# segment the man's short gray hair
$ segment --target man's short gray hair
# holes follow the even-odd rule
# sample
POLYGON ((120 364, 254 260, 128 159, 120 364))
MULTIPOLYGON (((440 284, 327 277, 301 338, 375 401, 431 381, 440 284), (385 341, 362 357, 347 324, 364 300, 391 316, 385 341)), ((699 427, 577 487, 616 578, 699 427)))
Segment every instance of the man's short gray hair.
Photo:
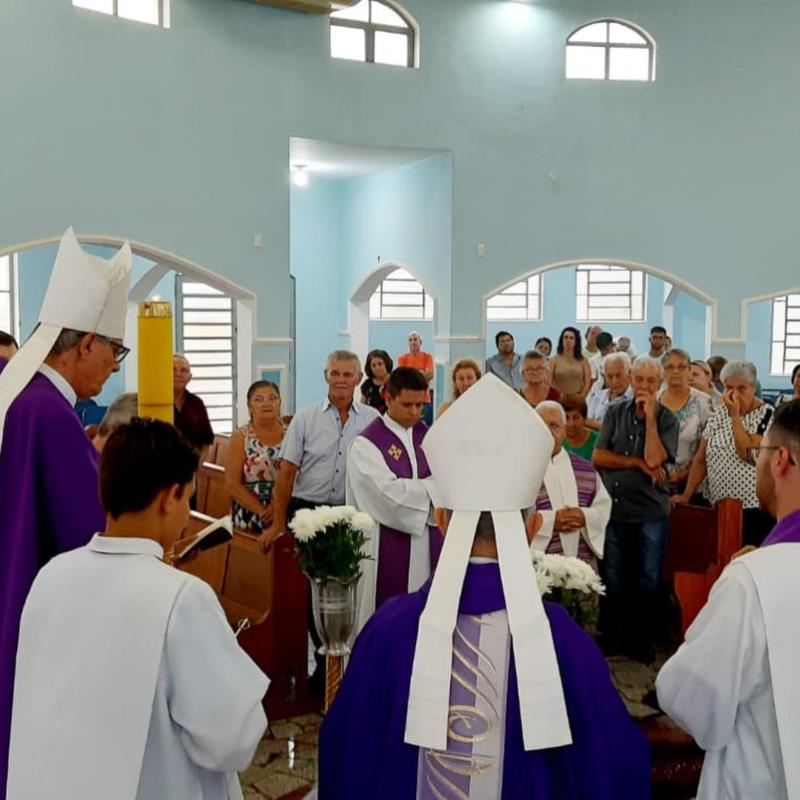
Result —
POLYGON ((120 425, 129 423, 132 418, 138 415, 138 395, 135 393, 124 393, 116 398, 108 408, 98 428, 98 433, 102 436, 108 436, 120 425))
POLYGON ((357 371, 360 375, 361 369, 360 358, 353 352, 345 350, 335 350, 329 354, 326 361, 325 372, 327 372, 330 366, 333 361, 354 361, 357 365, 357 371))
POLYGON ((601 367, 604 374, 607 367, 617 361, 621 362, 627 371, 630 372, 631 368, 631 359, 628 353, 623 351, 616 352, 613 352, 603 357, 601 367))
POLYGON ((87 333, 64 327, 60 332, 49 353, 50 356, 59 355, 72 349, 77 346, 80 341, 87 333))
POLYGON ((720 381, 724 384, 728 378, 744 378, 750 386, 756 387, 758 382, 757 375, 757 368, 752 362, 744 360, 730 361, 722 368, 720 374, 720 381))
POLYGON ((646 354, 644 354, 639 356, 633 361, 632 372, 634 372, 639 368, 648 366, 652 367, 658 372, 659 376, 663 378, 663 367, 661 361, 646 354))
POLYGON ((566 425, 566 413, 563 407, 560 403, 550 400, 545 400, 537 403, 535 410, 541 415, 541 411, 551 409, 557 411, 560 420, 563 425, 566 425))

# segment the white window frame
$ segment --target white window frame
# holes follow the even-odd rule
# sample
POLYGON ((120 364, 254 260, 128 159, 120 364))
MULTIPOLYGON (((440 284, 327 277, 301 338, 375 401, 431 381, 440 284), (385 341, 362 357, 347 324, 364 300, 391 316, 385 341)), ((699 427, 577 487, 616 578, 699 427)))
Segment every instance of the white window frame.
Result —
POLYGON ((118 0, 111 0, 112 7, 111 11, 107 11, 82 5, 81 0, 72 0, 73 7, 83 10, 91 11, 113 17, 165 29, 169 29, 170 25, 170 0, 158 0, 158 23, 152 23, 123 15, 119 13, 119 4, 118 0))
MULTIPOLYGON (((369 4, 369 21, 343 19, 336 16, 336 12, 330 15, 330 28, 338 26, 361 30, 365 31, 365 56, 364 61, 352 59, 358 63, 364 63, 375 64, 375 32, 393 33, 406 35, 408 40, 407 61, 403 68, 419 68, 419 27, 407 11, 397 4, 388 0, 367 0, 369 4), (400 16, 406 24, 404 27, 371 22, 373 1, 385 6, 400 16)), ((376 62, 384 66, 401 66, 383 64, 383 62, 376 62)), ((332 56, 338 60, 350 60, 332 56)))
POLYGON ((584 23, 570 33, 566 40, 565 55, 565 69, 564 74, 566 80, 588 80, 600 82, 617 82, 646 83, 655 81, 656 71, 656 47, 655 40, 641 27, 629 21, 617 18, 601 18, 584 23), (566 70, 567 54, 570 46, 575 47, 596 47, 605 49, 604 58, 604 74, 602 78, 575 77, 567 77, 566 70), (610 78, 610 71, 611 51, 615 49, 648 49, 648 76, 645 80, 626 78, 610 78), (614 42, 610 42, 610 27, 612 23, 628 28, 645 40, 645 44, 614 42), (572 41, 574 36, 587 27, 601 23, 606 25, 606 42, 572 41))
POLYGON ((192 380, 187 388, 202 399, 209 413, 210 422, 215 433, 229 434, 236 428, 237 388, 237 374, 236 347, 237 335, 235 298, 199 280, 178 275, 176 279, 176 330, 177 350, 187 357, 192 370, 192 380), (229 309, 215 307, 223 299, 229 301, 230 323, 216 321, 213 316, 210 321, 196 320, 197 313, 220 313, 229 309), (230 392, 203 387, 200 382, 230 380, 230 392), (189 333, 189 325, 201 325, 212 328, 211 336, 202 336, 189 333), (213 334, 213 327, 223 328, 230 325, 230 333, 221 330, 218 335, 213 334), (219 347, 219 342, 229 341, 229 348, 219 347), (228 367, 224 375, 218 375, 222 367, 228 367), (230 394, 230 402, 225 402, 224 397, 230 394), (204 341, 210 345, 213 340, 214 346, 204 346, 204 341), (206 287, 201 291, 195 290, 200 286, 206 287))
POLYGON ((800 363, 800 293, 791 293, 783 296, 773 298, 771 309, 770 373, 774 376, 790 376, 796 364, 800 363), (786 352, 790 349, 796 351, 791 358, 787 358, 786 352), (788 330, 791 324, 795 330, 788 330), (790 341, 792 346, 787 346, 790 341))
POLYGON ((9 328, 6 332, 12 335, 18 342, 20 339, 18 305, 17 288, 17 265, 16 254, 10 253, 0 257, 0 270, 7 271, 7 289, 0 289, 0 305, 7 309, 10 323, 9 328))
POLYGON ((433 321, 434 305, 433 298, 427 293, 421 283, 409 272, 403 268, 396 268, 384 277, 371 296, 369 302, 369 319, 375 321, 433 321), (418 298, 419 302, 415 304, 393 304, 385 302, 383 297, 387 295, 407 295, 414 298, 418 298), (419 309, 421 313, 417 315, 386 315, 385 308, 401 309, 405 307, 419 309), (387 288, 387 282, 401 282, 408 283, 406 291, 399 291, 395 288, 387 288))
POLYGON ((613 263, 594 263, 577 265, 575 271, 576 321, 584 323, 611 322, 622 324, 631 323, 640 323, 647 320, 647 276, 644 271, 613 263), (601 312, 604 307, 610 310, 626 308, 626 305, 608 306, 592 303, 592 298, 606 298, 627 296, 628 317, 623 317, 601 312), (618 274, 624 270, 628 275, 628 280, 603 281, 604 273, 614 272, 618 274), (616 294, 600 291, 600 286, 611 288, 616 282, 621 286, 627 285, 627 291, 616 294), (641 296, 641 315, 634 315, 634 300, 641 296), (634 292, 635 275, 641 275, 641 292, 634 292), (586 274, 586 291, 581 291, 581 274, 586 274), (581 307, 581 297, 586 297, 586 308, 585 313, 581 307), (592 290, 593 283, 596 288, 594 294, 592 290))
POLYGON ((543 285, 541 272, 514 283, 486 299, 486 321, 518 322, 537 321, 543 320, 543 285), (520 316, 510 315, 502 313, 504 308, 524 309, 524 315, 520 316), (493 300, 505 299, 508 303, 499 303, 492 305, 493 300), (519 303, 512 302, 521 297, 524 301, 519 303), (536 307, 532 309, 533 301, 536 307))

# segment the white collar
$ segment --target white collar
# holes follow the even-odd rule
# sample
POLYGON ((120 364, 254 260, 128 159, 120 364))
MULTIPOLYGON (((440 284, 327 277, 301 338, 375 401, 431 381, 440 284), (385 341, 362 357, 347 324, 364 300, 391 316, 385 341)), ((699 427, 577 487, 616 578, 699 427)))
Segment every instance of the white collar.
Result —
POLYGON ((391 418, 387 412, 382 418, 384 423, 387 428, 402 440, 407 441, 411 440, 411 433, 412 429, 404 427, 391 418))
POLYGON ((122 555, 150 555, 162 559, 164 554, 162 546, 157 542, 148 538, 122 537, 111 537, 96 533, 88 545, 89 549, 98 553, 122 555))
POLYGON ((45 376, 65 398, 72 407, 77 403, 77 396, 74 390, 67 380, 57 371, 47 364, 43 363, 38 367, 38 372, 45 376))
MULTIPOLYGON (((327 411, 330 408, 334 408, 338 412, 338 408, 331 402, 329 397, 326 396, 322 402, 322 407, 323 411, 327 411)), ((359 407, 361 404, 353 400, 350 405, 348 409, 348 413, 352 411, 357 414, 361 413, 359 407)))
POLYGON ((493 558, 485 557, 479 557, 471 556, 468 563, 477 565, 488 564, 494 564, 499 563, 497 558, 493 558))

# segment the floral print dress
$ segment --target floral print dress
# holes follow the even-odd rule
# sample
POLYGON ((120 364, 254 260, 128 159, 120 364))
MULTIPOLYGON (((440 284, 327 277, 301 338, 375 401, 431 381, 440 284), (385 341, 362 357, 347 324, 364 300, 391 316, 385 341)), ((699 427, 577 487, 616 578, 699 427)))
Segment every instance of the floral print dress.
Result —
MULTIPOLYGON (((243 466, 243 485, 264 505, 271 503, 281 445, 265 445, 260 442, 251 424, 248 423, 242 430, 244 437, 245 460, 243 466)), ((243 507, 233 498, 231 505, 231 511, 234 527, 245 529, 258 533, 263 532, 263 523, 260 516, 243 507)))

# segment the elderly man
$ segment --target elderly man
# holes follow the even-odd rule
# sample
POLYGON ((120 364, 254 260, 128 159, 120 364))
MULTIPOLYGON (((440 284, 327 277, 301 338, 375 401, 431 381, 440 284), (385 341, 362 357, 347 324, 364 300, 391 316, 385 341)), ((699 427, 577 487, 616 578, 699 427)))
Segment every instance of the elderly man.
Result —
POLYGON ((92 438, 92 442, 98 453, 102 453, 108 438, 115 429, 121 425, 129 423, 133 417, 138 416, 138 393, 124 393, 116 398, 108 408, 99 425, 95 434, 92 438))
POLYGON ((431 502, 429 487, 430 471, 421 445, 429 428, 420 420, 427 386, 423 376, 415 369, 401 366, 392 372, 387 385, 387 412, 369 425, 351 444, 347 458, 347 501, 376 520, 376 526, 368 536, 367 552, 370 558, 362 563, 363 574, 359 589, 358 631, 377 608, 390 597, 416 590, 427 580, 436 564, 442 543, 440 531, 430 524, 431 502))
POLYGON ((273 522, 262 536, 262 545, 266 548, 286 530, 286 526, 297 510, 322 505, 341 505, 345 504, 347 451, 351 442, 371 423, 380 416, 376 410, 353 399, 354 391, 362 376, 359 357, 351 352, 337 349, 328 356, 324 374, 328 389, 326 398, 297 412, 289 426, 282 444, 281 461, 273 497, 273 522))
POLYGON ((0 546, 4 555, 0 568, 0 798, 4 797, 14 667, 21 611, 34 577, 43 565, 60 553, 85 545, 105 524, 98 494, 98 456, 73 409, 77 399, 96 395, 129 351, 122 345, 132 255, 127 244, 109 261, 84 252, 70 228, 61 240, 36 329, 10 362, 0 358, 0 480, 3 496, 0 518, 0 546))
POLYGON ((760 446, 750 449, 756 464, 756 490, 763 509, 779 520, 759 550, 736 559, 725 570, 712 589, 709 600, 687 632, 685 642, 659 673, 656 684, 660 706, 706 750, 697 800, 724 798, 768 798, 778 800, 800 797, 800 766, 796 757, 800 746, 800 693, 797 682, 797 646, 796 613, 800 603, 800 489, 800 400, 780 405, 760 446))
POLYGON ((543 522, 532 544, 533 549, 548 553, 560 554, 580 558, 598 571, 598 559, 602 559, 607 524, 611 513, 611 498, 592 464, 579 456, 564 449, 563 444, 566 434, 566 412, 558 402, 544 401, 537 405, 536 411, 548 427, 554 438, 553 452, 534 509, 542 515, 543 522))
POLYGON ((214 440, 214 434, 204 402, 200 397, 188 391, 187 386, 192 378, 191 366, 186 356, 181 354, 174 354, 173 359, 174 421, 175 426, 181 431, 186 438, 201 454, 201 464, 204 459, 205 453, 214 440))
POLYGON ((542 603, 528 547, 540 519, 534 514, 524 525, 521 510, 533 503, 547 467, 553 439, 529 405, 491 374, 478 381, 432 428, 423 446, 433 473, 438 519, 446 540, 435 574, 419 591, 392 599, 377 610, 357 640, 341 687, 322 725, 319 750, 319 800, 347 798, 486 800, 642 800, 650 795, 649 748, 610 682, 608 669, 592 640, 558 606, 542 603))
POLYGON ((521 373, 521 356, 514 351, 514 338, 508 331, 499 331, 495 337, 497 353, 486 360, 486 374, 492 373, 513 389, 520 390, 525 382, 521 373))
POLYGON ((614 649, 622 645, 635 659, 648 663, 653 659, 652 644, 655 604, 662 562, 668 538, 670 504, 664 464, 675 462, 679 429, 677 418, 657 402, 657 393, 663 378, 661 363, 646 356, 639 356, 632 370, 633 400, 616 404, 607 411, 592 460, 599 471, 613 502, 610 522, 607 528, 602 572, 607 589, 605 623, 606 642, 614 649))
MULTIPOLYGON (((434 378, 434 360, 432 354, 422 350, 422 337, 417 331, 411 331, 408 335, 408 352, 401 354, 397 360, 397 366, 414 368, 421 372, 428 385, 434 378)), ((429 388, 426 392, 426 403, 423 413, 423 419, 429 426, 433 421, 433 403, 429 388)))
POLYGON ((633 395, 630 382, 631 360, 626 352, 613 352, 603 358, 601 369, 604 380, 598 380, 593 386, 587 398, 588 416, 585 425, 598 431, 601 427, 609 407, 617 402, 631 399, 633 395))

